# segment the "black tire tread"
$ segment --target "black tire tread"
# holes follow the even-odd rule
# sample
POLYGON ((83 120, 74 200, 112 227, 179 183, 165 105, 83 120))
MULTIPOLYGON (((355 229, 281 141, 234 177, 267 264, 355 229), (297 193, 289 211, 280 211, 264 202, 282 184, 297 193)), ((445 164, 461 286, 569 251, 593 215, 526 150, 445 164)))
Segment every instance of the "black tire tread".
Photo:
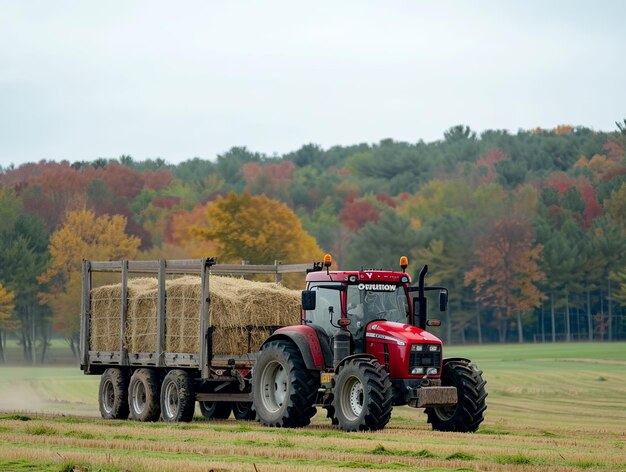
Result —
POLYGON ((363 407, 366 413, 354 422, 348 421, 339 411, 341 404, 339 398, 335 395, 333 402, 334 414, 340 426, 346 431, 376 431, 384 428, 390 420, 393 406, 392 385, 387 372, 376 359, 358 359, 348 360, 335 378, 335 382, 339 383, 343 381, 342 371, 349 369, 356 369, 362 372, 364 382, 364 397, 365 401, 363 407))
POLYGON ((194 384, 193 380, 188 373, 183 370, 177 369, 170 371, 164 378, 161 386, 160 403, 162 419, 167 422, 190 422, 193 418, 195 407, 195 397, 194 384), (165 418, 165 411, 164 407, 166 386, 168 382, 173 382, 177 385, 179 394, 179 405, 176 417, 165 418))
POLYGON ((252 404, 247 402, 232 402, 232 408, 233 416, 238 420, 247 421, 254 420, 256 416, 255 412, 252 408, 252 404))
POLYGON ((101 416, 105 419, 127 419, 129 415, 128 395, 129 377, 127 372, 117 368, 109 368, 101 375, 99 390, 99 405, 101 416), (113 386, 115 394, 114 404, 112 410, 109 414, 104 410, 102 401, 103 387, 106 380, 110 380, 113 386))
POLYGON ((159 420, 161 412, 160 407, 160 379, 156 370, 149 368, 140 368, 135 371, 131 377, 129 385, 128 401, 130 412, 130 417, 135 420, 145 422, 154 422, 159 420), (137 382, 143 382, 146 389, 146 405, 142 414, 137 414, 130 405, 132 401, 131 395, 133 385, 137 382))
MULTIPOLYGON (((282 417, 274 420, 265 419, 254 401, 253 408, 256 413, 256 419, 266 426, 279 427, 303 427, 309 425, 311 419, 316 413, 315 402, 319 385, 319 376, 317 372, 308 370, 297 347, 290 342, 280 341, 275 341, 264 345, 257 361, 257 367, 262 356, 268 352, 275 351, 283 354, 290 367, 289 369, 292 375, 290 381, 290 392, 287 402, 287 406, 282 417)), ((253 375, 253 393, 255 390, 255 379, 253 375)))
POLYGON ((482 377, 483 372, 471 363, 459 360, 445 362, 442 374, 443 385, 449 384, 456 386, 459 391, 459 403, 452 418, 446 421, 439 418, 433 408, 427 408, 428 421, 432 426, 434 430, 459 432, 475 432, 484 419, 484 413, 487 408, 486 401, 487 393, 485 389, 486 382, 482 377), (445 375, 456 377, 456 382, 450 382, 444 379, 445 375))
POLYGON ((232 407, 230 402, 222 402, 200 401, 199 405, 201 413, 206 419, 215 420, 224 419, 228 419, 230 416, 232 407))

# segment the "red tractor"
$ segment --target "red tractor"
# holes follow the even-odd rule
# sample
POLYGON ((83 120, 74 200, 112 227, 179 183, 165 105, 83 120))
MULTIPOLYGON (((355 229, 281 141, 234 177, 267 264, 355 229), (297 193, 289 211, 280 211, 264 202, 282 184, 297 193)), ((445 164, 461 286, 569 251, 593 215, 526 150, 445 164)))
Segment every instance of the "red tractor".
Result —
POLYGON ((287 427, 305 426, 316 413, 316 405, 325 408, 331 421, 346 431, 379 430, 389 422, 393 405, 407 405, 424 409, 434 430, 465 432, 475 432, 483 420, 487 395, 482 373, 468 358, 443 358, 442 342, 426 330, 427 326, 439 326, 440 322, 427 319, 427 292, 438 291, 440 310, 446 311, 448 292, 445 287, 425 286, 426 266, 421 269, 417 286, 410 286, 410 276, 405 272, 408 262, 406 256, 400 259, 401 272, 377 270, 330 271, 331 259, 329 255, 308 274, 306 290, 302 292, 302 324, 278 329, 264 342, 253 371, 252 382, 253 407, 260 422, 268 426, 287 427))

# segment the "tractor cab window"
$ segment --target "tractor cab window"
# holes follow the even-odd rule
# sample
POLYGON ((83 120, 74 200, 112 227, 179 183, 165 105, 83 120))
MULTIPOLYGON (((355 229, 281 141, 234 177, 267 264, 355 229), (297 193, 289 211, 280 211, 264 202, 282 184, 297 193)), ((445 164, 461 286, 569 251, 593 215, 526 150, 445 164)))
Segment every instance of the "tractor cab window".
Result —
MULTIPOLYGON (((325 288, 316 287, 316 285, 321 285, 321 283, 311 283, 308 289, 316 291, 316 306, 315 310, 311 310, 305 311, 305 322, 308 324, 314 324, 323 328, 328 335, 332 337, 337 328, 338 321, 341 317, 341 291, 325 288), (331 311, 332 309, 332 321, 336 326, 331 325, 331 311)), ((327 282, 322 285, 329 285, 327 282)))
POLYGON ((366 290, 367 285, 361 284, 356 285, 349 285, 347 293, 347 309, 348 317, 352 319, 349 329, 356 335, 363 330, 366 325, 372 321, 379 319, 403 323, 409 323, 409 308, 405 290, 402 285, 384 291, 366 290))

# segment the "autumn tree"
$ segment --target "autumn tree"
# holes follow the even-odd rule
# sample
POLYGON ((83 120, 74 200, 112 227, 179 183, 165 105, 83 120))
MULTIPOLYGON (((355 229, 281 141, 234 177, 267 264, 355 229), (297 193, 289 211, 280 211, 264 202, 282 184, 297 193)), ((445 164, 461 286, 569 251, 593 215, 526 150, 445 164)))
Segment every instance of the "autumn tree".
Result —
POLYGON ((48 329, 49 313, 48 308, 39 304, 37 294, 40 288, 37 278, 45 269, 48 257, 47 247, 48 243, 48 234, 38 217, 25 213, 21 201, 11 189, 0 189, 0 265, 0 280, 6 288, 14 293, 14 317, 19 323, 18 336, 25 360, 34 363, 37 357, 37 345, 39 340, 40 353, 44 356, 50 330, 48 329))
POLYGON ((76 355, 80 319, 79 314, 81 287, 81 263, 82 259, 101 260, 112 260, 131 259, 136 255, 140 242, 138 238, 126 234, 126 218, 120 215, 96 217, 93 211, 68 212, 64 225, 51 235, 49 249, 51 258, 46 271, 39 279, 42 283, 47 284, 48 290, 40 295, 41 301, 52 305, 55 326, 65 337, 73 352, 76 355))
POLYGON ((13 302, 15 295, 13 291, 7 290, 0 282, 0 362, 5 362, 6 360, 5 356, 6 342, 6 332, 16 328, 18 324, 13 318, 13 311, 15 306, 13 302))
POLYGON ((475 253, 477 260, 472 270, 465 274, 465 285, 474 285, 476 300, 495 309, 500 341, 505 343, 508 324, 512 321, 514 313, 517 317, 518 341, 523 343, 522 313, 526 313, 539 305, 543 297, 535 284, 545 278, 538 265, 541 249, 540 245, 533 247, 534 238, 532 230, 527 222, 513 217, 505 217, 498 221, 483 239, 475 253))
POLYGON ((298 218, 285 204, 261 195, 253 196, 247 193, 240 195, 231 193, 208 204, 205 211, 209 226, 197 226, 192 229, 192 233, 219 245, 219 259, 224 262, 236 262, 244 260, 257 264, 270 264, 277 260, 287 263, 314 261, 320 260, 322 253, 315 240, 303 230, 298 218))

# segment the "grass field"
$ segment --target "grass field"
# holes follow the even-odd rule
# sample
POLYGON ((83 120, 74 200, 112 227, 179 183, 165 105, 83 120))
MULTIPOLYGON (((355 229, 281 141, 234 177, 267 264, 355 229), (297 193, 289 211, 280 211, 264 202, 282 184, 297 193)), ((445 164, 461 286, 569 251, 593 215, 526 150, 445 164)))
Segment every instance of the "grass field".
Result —
POLYGON ((373 470, 595 471, 626 470, 626 344, 577 344, 450 347, 445 354, 470 357, 483 369, 489 395, 485 422, 477 434, 432 432, 422 411, 404 407, 394 409, 392 420, 385 430, 375 433, 345 433, 334 427, 319 413, 308 428, 282 430, 262 427, 254 422, 196 420, 189 424, 139 423, 127 421, 104 421, 99 418, 97 401, 98 377, 82 375, 78 368, 60 367, 0 367, 0 470, 79 470, 84 471, 217 470, 272 471, 302 470, 311 471, 352 469, 373 470))

